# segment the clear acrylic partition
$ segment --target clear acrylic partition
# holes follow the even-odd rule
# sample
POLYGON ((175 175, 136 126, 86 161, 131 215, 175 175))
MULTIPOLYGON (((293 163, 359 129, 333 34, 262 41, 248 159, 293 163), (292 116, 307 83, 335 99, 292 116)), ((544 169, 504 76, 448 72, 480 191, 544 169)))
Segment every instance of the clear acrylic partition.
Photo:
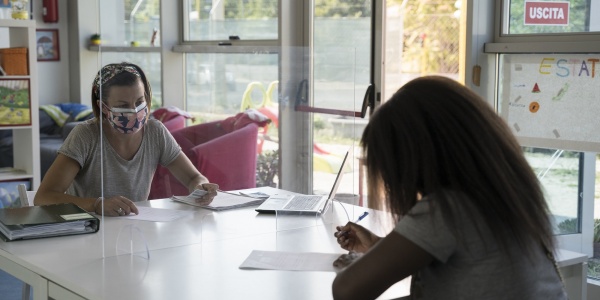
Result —
MULTIPOLYGON (((360 156, 358 141, 367 121, 356 116, 361 110, 367 84, 356 80, 364 77, 365 68, 357 69, 356 48, 322 47, 311 52, 305 48, 292 48, 246 53, 183 53, 186 99, 185 108, 181 108, 189 117, 172 129, 167 126, 168 120, 152 116, 162 122, 169 130, 193 163, 218 184, 222 190, 234 192, 255 186, 273 193, 329 194, 345 152, 350 151, 337 194, 333 195, 326 210, 319 215, 277 214, 258 214, 253 207, 213 211, 168 200, 171 195, 183 196, 189 194, 165 168, 154 175, 150 198, 159 200, 135 202, 142 214, 154 213, 147 208, 189 212, 173 221, 145 221, 122 217, 102 217, 102 257, 120 264, 136 265, 134 271, 144 266, 135 264, 140 259, 151 260, 153 251, 175 247, 201 245, 203 255, 222 245, 242 240, 262 240, 278 249, 291 247, 276 233, 294 231, 329 235, 331 243, 328 249, 338 249, 333 235, 336 226, 355 220, 364 210, 350 204, 360 204, 359 186, 360 156), (267 126, 248 131, 249 126, 239 126, 240 122, 249 121, 248 108, 272 120, 267 126), (279 83, 282 78, 294 80, 297 84, 283 86, 279 83), (252 183, 241 180, 239 174, 251 174, 252 183), (289 180, 303 184, 284 184, 284 177, 289 180), (221 155, 217 157, 207 156, 206 151, 221 155), (285 68, 280 65, 286 60, 292 62, 285 68), (251 161, 251 169, 245 166, 251 161), (312 64, 313 72, 307 66, 312 64)), ((153 113, 158 103, 155 98, 160 96, 161 53, 141 53, 103 52, 100 46, 98 69, 107 64, 128 61, 139 65, 147 75, 153 92, 153 113)), ((110 174, 103 173, 103 178, 110 178, 110 174)), ((126 268, 123 272, 134 272, 126 268)), ((254 241, 246 245, 256 245, 254 241)))

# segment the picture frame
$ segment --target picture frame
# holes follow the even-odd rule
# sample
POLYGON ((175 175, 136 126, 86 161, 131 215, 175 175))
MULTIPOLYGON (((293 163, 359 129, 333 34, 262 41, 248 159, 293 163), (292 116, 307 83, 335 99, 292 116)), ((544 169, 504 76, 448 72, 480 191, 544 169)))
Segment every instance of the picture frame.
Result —
POLYGON ((14 79, 0 78, 0 127, 11 126, 22 126, 31 125, 31 112, 30 89, 30 82, 28 78, 24 79, 14 79))
POLYGON ((31 180, 9 180, 7 181, 0 181, 0 208, 14 208, 21 207, 21 201, 18 189, 18 184, 25 184, 27 190, 30 190, 31 186, 31 180))
POLYGON ((37 61, 60 61, 59 40, 58 29, 36 29, 36 47, 37 61))

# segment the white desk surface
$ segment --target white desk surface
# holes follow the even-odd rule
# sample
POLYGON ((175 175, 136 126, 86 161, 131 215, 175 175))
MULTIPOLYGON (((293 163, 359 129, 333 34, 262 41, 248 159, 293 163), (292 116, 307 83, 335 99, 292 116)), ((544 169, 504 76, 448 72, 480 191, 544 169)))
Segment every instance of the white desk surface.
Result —
POLYGON ((558 249, 556 253, 556 257, 557 265, 560 267, 564 267, 576 264, 586 263, 589 259, 587 255, 563 249, 558 249))
MULTIPOLYGON (((215 212, 175 202, 168 199, 161 199, 137 203, 142 206, 196 211, 191 216, 170 222, 149 222, 106 217, 99 233, 82 235, 0 243, 0 255, 85 298, 100 299, 331 299, 331 284, 335 276, 333 272, 306 272, 255 270, 239 270, 239 266, 253 250, 344 253, 333 237, 334 225, 345 224, 345 220, 321 223, 314 217, 277 218, 273 215, 256 214, 253 207, 215 212), (125 245, 131 235, 137 250, 143 235, 149 249, 149 259, 136 255, 118 255, 115 244, 125 245), (120 237, 118 232, 125 227, 120 237)), ((408 283, 406 279, 385 295, 392 297, 405 296, 408 292, 408 283)), ((350 219, 364 210, 357 207, 355 212, 350 211, 350 219)))

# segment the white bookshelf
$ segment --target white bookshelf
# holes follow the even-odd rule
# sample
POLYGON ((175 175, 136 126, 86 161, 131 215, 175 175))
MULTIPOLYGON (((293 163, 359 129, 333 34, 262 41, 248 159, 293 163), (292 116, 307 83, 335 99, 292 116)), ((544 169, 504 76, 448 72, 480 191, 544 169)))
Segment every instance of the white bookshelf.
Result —
POLYGON ((39 129, 39 103, 36 48, 36 24, 34 20, 18 20, 0 19, 0 42, 1 48, 16 47, 24 47, 28 48, 28 75, 8 76, 3 76, 0 78, 11 79, 29 79, 29 89, 31 120, 31 125, 21 126, 0 126, 0 130, 12 130, 13 136, 13 143, 14 171, 7 171, 3 168, 0 172, 0 181, 19 180, 31 180, 31 189, 36 191, 40 183, 40 153, 39 146, 40 142, 39 129))

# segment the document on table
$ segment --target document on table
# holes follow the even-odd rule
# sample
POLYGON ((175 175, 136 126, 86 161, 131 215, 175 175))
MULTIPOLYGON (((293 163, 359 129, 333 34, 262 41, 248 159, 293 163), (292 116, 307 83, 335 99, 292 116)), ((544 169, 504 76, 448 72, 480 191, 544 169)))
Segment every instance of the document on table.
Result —
POLYGON ((175 196, 171 197, 171 200, 185 203, 191 205, 217 211, 257 205, 260 205, 267 198, 259 198, 231 193, 219 191, 210 204, 206 205, 201 204, 196 202, 196 198, 191 195, 187 196, 175 196))
POLYGON ((173 221, 182 217, 188 216, 193 214, 193 211, 189 211, 168 209, 159 208, 145 207, 138 206, 139 214, 137 215, 132 214, 123 218, 148 221, 162 222, 166 222, 173 221))
POLYGON ((340 270, 334 267, 333 262, 342 254, 338 253, 327 253, 305 252, 292 252, 270 251, 253 250, 246 260, 240 265, 240 269, 276 270, 303 271, 315 271, 336 272, 340 270))

